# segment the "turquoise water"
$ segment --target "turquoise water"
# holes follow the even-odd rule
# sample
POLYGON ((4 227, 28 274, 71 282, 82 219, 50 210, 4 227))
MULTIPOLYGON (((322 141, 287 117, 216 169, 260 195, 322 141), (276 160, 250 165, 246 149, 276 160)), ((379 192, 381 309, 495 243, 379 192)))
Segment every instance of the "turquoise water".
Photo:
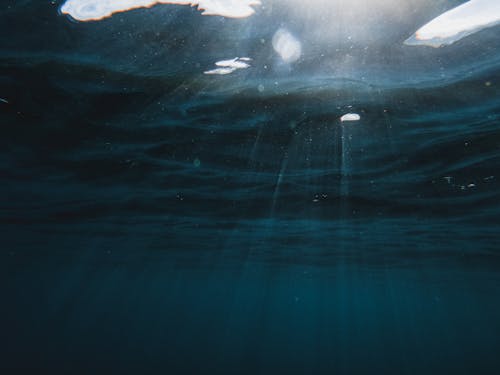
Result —
POLYGON ((119 14, 100 22, 78 23, 58 13, 59 2, 9 2, 0 12, 0 146, 0 227, 3 244, 0 251, 2 373, 35 373, 352 374, 495 374, 499 372, 500 296, 499 180, 500 176, 500 41, 497 28, 489 28, 445 48, 409 47, 402 44, 418 27, 461 1, 407 1, 399 18, 386 18, 375 11, 371 32, 342 21, 319 35, 310 22, 320 23, 315 11, 310 21, 288 7, 269 7, 246 19, 203 17, 195 9, 166 5, 119 14), (301 58, 291 64, 281 62, 270 40, 278 28, 286 28, 302 45, 301 58), (203 75, 219 60, 250 56, 250 67, 224 76, 203 75), (360 122, 340 122, 345 113, 359 113, 360 122))

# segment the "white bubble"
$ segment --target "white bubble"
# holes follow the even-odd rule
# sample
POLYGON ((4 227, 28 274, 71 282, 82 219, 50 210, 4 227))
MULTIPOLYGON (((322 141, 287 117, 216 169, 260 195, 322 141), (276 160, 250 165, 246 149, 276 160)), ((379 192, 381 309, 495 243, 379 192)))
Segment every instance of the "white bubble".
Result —
POLYGON ((273 37, 272 42, 273 47, 275 51, 279 54, 283 61, 287 63, 292 63, 296 61, 301 57, 302 53, 302 46, 299 40, 296 39, 290 32, 282 28, 277 31, 273 37))
POLYGON ((349 113, 344 115, 340 118, 341 122, 345 122, 358 121, 362 118, 361 117, 359 114, 353 113, 349 113))

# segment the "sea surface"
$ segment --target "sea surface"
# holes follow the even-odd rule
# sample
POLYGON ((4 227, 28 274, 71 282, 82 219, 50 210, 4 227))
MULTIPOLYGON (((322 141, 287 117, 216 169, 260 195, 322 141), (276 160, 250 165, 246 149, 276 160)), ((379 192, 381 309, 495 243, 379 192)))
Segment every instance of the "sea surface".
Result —
POLYGON ((2 0, 0 20, 0 373, 7 374, 500 374, 500 27, 488 28, 446 47, 406 46, 402 43, 426 22, 464 1, 386 0, 302 4, 295 0, 263 2, 252 17, 237 19, 201 15, 195 7, 164 5, 122 13, 98 22, 78 22, 58 11, 62 1, 2 0), (272 41, 277 30, 285 31, 294 45, 300 44, 300 58, 292 62, 281 58, 272 41), (225 75, 207 74, 218 61, 246 57, 250 66, 225 75), (341 122, 340 117, 351 112, 361 115, 359 121, 341 122))

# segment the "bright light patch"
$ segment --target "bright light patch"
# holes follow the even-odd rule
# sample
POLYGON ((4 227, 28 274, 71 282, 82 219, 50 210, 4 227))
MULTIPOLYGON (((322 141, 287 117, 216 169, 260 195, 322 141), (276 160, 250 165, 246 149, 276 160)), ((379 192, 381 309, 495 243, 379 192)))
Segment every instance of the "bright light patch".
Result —
POLYGON ((360 121, 361 118, 359 114, 353 113, 349 113, 344 115, 340 118, 341 123, 342 122, 349 122, 360 121))
POLYGON ((204 74, 211 75, 225 75, 230 74, 240 69, 246 69, 250 67, 250 63, 251 59, 247 57, 239 58, 238 57, 233 59, 228 60, 224 60, 214 63, 218 68, 204 72, 204 74))
POLYGON ((489 27, 500 24, 500 0, 472 0, 441 15, 425 25, 421 28, 411 37, 404 43, 408 45, 426 45, 434 47, 438 47, 451 44, 467 36, 489 27))
POLYGON ((60 10, 63 14, 67 14, 76 20, 81 21, 94 21, 103 19, 111 16, 115 13, 128 11, 133 9, 151 7, 157 4, 171 4, 196 6, 201 10, 203 15, 218 15, 231 18, 243 18, 251 16, 255 11, 252 7, 261 4, 260 0, 194 0, 190 1, 182 0, 68 0, 61 6, 60 10))
POLYGON ((296 61, 301 57, 302 51, 302 47, 300 42, 289 32, 285 29, 282 28, 277 31, 273 37, 272 42, 273 47, 275 51, 279 54, 283 61, 287 63, 292 63, 296 61))

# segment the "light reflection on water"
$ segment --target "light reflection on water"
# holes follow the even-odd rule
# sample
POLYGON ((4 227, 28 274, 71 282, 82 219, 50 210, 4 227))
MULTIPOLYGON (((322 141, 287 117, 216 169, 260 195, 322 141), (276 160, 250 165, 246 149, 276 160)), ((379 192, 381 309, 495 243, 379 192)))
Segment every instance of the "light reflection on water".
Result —
POLYGON ((254 13, 253 6, 260 5, 260 0, 197 0, 192 2, 183 0, 67 0, 60 8, 61 12, 69 15, 76 20, 81 21, 97 21, 111 16, 116 13, 129 11, 134 9, 143 8, 149 8, 159 4, 169 4, 197 6, 206 15, 220 15, 225 17, 240 18, 248 17, 254 13))
MULTIPOLYGON (((465 37, 489 27, 497 25, 500 21, 500 3, 495 0, 472 0, 448 11, 421 27, 416 33, 404 42, 408 45, 427 45, 437 47, 453 43, 465 37)), ((70 15, 73 19, 81 21, 95 21, 104 19, 116 13, 144 7, 151 7, 157 4, 173 4, 198 6, 205 15, 217 15, 234 18, 246 18, 256 13, 253 7, 261 5, 260 0, 225 0, 221 1, 205 0, 190 3, 182 0, 169 1, 165 0, 115 0, 107 1, 85 0, 67 0, 60 9, 62 13, 70 15)), ((393 9, 398 8, 393 0, 379 0, 368 3, 364 1, 355 1, 348 4, 335 4, 319 1, 307 3, 307 7, 320 10, 336 8, 335 14, 322 18, 320 23, 325 29, 329 28, 331 23, 342 23, 343 27, 349 29, 349 21, 364 25, 365 33, 370 29, 370 24, 363 20, 368 4, 382 9, 382 16, 386 19, 390 19, 390 15, 386 6, 391 4, 393 9), (342 20, 350 15, 352 19, 342 20)), ((273 45, 277 51, 286 62, 295 62, 300 56, 300 44, 287 30, 279 29, 273 39, 273 45)), ((268 7, 283 5, 278 1, 269 2, 268 7)), ((422 2, 416 4, 426 7, 422 2)), ((309 12, 305 18, 314 14, 309 12)), ((310 22, 317 22, 316 18, 310 22)), ((300 5, 292 2, 296 6, 300 5)))

